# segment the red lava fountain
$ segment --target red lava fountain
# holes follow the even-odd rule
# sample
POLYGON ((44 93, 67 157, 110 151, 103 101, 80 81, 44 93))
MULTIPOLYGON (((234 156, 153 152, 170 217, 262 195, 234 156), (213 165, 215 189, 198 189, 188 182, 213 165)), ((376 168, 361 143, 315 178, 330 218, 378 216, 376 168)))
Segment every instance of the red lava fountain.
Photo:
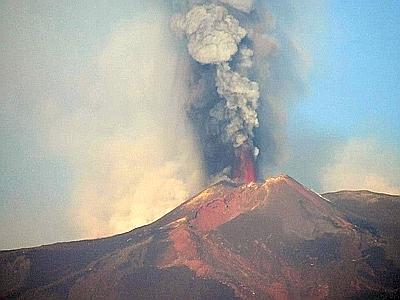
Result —
POLYGON ((255 182, 256 180, 255 162, 252 148, 248 144, 243 144, 237 149, 235 153, 236 157, 236 165, 234 171, 234 178, 241 182, 246 183, 255 182))

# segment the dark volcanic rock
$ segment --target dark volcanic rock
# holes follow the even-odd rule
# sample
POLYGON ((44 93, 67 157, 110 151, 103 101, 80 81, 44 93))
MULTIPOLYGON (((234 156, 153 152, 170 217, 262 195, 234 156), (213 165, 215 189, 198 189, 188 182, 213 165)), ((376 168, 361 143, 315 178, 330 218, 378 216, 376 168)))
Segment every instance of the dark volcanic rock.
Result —
POLYGON ((0 252, 0 299, 232 299, 236 298, 263 299, 337 299, 394 298, 399 297, 400 274, 398 246, 399 236, 399 197, 363 192, 343 192, 326 194, 325 198, 307 189, 288 176, 278 176, 259 183, 240 185, 222 182, 207 189, 154 223, 124 234, 104 239, 57 244, 35 248, 0 252), (387 217, 378 215, 390 210, 387 217))

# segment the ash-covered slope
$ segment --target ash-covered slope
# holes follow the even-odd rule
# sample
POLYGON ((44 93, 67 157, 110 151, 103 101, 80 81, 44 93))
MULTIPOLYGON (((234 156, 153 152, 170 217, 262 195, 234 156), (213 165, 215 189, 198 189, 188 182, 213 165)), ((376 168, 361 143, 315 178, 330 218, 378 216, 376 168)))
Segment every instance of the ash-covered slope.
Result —
POLYGON ((58 244, 36 248, 0 252, 0 298, 43 299, 218 299, 248 298, 253 299, 338 299, 374 296, 383 297, 399 297, 400 271, 396 264, 395 254, 386 247, 397 239, 388 231, 384 236, 366 226, 361 226, 341 203, 343 194, 327 194, 336 204, 307 189, 288 176, 278 176, 261 183, 238 185, 222 182, 207 189, 154 223, 124 234, 104 239, 58 244))

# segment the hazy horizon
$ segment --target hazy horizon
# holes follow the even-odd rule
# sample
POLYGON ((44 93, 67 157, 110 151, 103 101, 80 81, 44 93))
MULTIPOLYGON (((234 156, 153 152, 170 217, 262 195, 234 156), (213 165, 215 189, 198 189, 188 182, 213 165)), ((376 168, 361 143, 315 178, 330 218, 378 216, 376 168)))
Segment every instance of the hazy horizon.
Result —
MULTIPOLYGON (((169 30, 170 12, 160 1, 77 1, 72 4, 65 1, 17 1, 8 0, 0 2, 0 72, 1 76, 0 125, 0 249, 10 249, 115 234, 152 221, 206 186, 209 182, 205 175, 198 142, 185 116, 186 100, 193 92, 187 86, 186 57, 180 52, 186 49, 169 30)), ((300 78, 288 78, 288 85, 296 82, 295 93, 274 107, 279 125, 273 135, 279 142, 273 162, 262 161, 259 167, 263 176, 285 173, 319 193, 347 189, 365 189, 393 194, 400 194, 400 37, 398 31, 400 24, 400 1, 387 1, 384 5, 374 1, 310 1, 306 6, 300 1, 265 0, 279 28, 291 39, 287 41, 296 51, 296 59, 290 66, 300 78)))

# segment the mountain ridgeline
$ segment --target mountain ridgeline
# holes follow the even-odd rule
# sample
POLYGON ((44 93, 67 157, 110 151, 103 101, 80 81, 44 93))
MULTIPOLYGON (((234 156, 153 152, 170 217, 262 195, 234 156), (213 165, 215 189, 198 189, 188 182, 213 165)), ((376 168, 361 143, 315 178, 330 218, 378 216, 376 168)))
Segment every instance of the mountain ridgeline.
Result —
POLYGON ((280 299, 387 299, 400 297, 400 197, 374 193, 366 191, 346 191, 319 195, 306 188, 290 177, 284 175, 270 178, 263 182, 240 185, 229 182, 221 182, 208 188, 152 224, 108 238, 56 244, 34 248, 0 252, 0 299, 280 299))

